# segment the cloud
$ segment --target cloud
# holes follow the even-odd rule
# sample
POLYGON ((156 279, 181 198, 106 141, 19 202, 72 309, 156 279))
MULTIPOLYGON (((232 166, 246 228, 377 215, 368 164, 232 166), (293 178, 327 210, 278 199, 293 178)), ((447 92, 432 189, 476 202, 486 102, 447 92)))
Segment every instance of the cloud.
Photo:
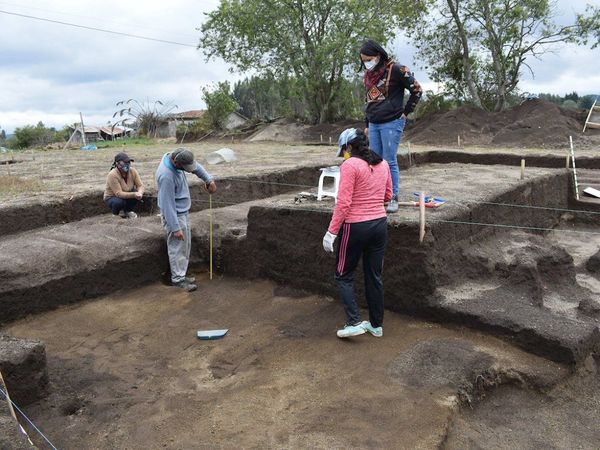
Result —
MULTIPOLYGON (((101 125, 112 119, 116 101, 130 99, 171 101, 178 105, 180 111, 204 108, 200 88, 226 79, 232 83, 244 77, 242 73, 230 73, 228 65, 221 60, 205 62, 203 53, 195 48, 200 35, 197 30, 205 18, 204 14, 218 7, 220 1, 173 0, 169 2, 154 0, 125 2, 114 0, 95 2, 88 0, 55 0, 51 3, 40 0, 0 1, 0 10, 77 24, 183 43, 190 47, 137 39, 8 15, 0 13, 0 100, 0 126, 10 132, 16 127, 43 121, 46 125, 58 127, 78 120, 81 110, 87 123, 101 125)), ((581 94, 596 92, 599 86, 600 60, 591 50, 572 47, 560 49, 560 55, 546 54, 541 61, 531 60, 536 75, 535 80, 524 74, 523 89, 534 92, 549 92, 562 94, 575 90, 581 94)), ((399 60, 413 67, 421 84, 427 89, 436 90, 436 85, 415 65, 413 45, 399 37, 393 49, 399 60)), ((573 11, 583 11, 586 0, 559 0, 559 8, 565 13, 558 20, 568 20, 573 11)))
POLYGON ((206 63, 201 52, 194 47, 198 43, 199 33, 196 29, 203 22, 203 13, 217 7, 217 1, 202 2, 201 6, 191 0, 170 1, 168 8, 163 1, 138 2, 134 5, 110 0, 101 3, 81 1, 56 0, 49 9, 42 2, 29 0, 27 6, 0 1, 0 9, 55 20, 184 43, 189 47, 137 39, 13 16, 0 14, 0 28, 3 32, 0 47, 0 59, 3 69, 0 73, 0 126, 10 132, 16 127, 43 121, 46 125, 59 127, 77 120, 81 111, 90 123, 105 124, 116 109, 115 102, 129 98, 170 101, 179 105, 179 110, 204 108, 200 93, 201 86, 225 79, 240 79, 240 74, 232 75, 228 72, 229 66, 221 61, 206 63))

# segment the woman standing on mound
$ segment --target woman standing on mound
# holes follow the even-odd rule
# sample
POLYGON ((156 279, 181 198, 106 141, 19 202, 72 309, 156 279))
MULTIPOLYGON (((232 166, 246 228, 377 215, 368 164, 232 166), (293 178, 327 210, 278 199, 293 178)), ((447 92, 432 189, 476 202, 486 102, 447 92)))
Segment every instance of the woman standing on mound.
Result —
POLYGON ((386 51, 377 43, 371 40, 367 40, 360 49, 361 67, 365 69, 364 78, 366 97, 365 119, 366 123, 365 133, 368 135, 370 146, 376 153, 388 162, 391 171, 393 196, 387 207, 387 212, 396 212, 398 208, 399 178, 399 169, 397 161, 397 152, 406 122, 406 116, 414 110, 422 94, 422 89, 407 67, 395 63, 389 57, 386 51), (405 88, 410 92, 410 97, 404 106, 404 94, 405 88))
POLYGON ((337 331, 337 337, 344 338, 363 334, 367 331, 377 337, 382 337, 383 331, 384 299, 382 273, 384 255, 387 243, 387 220, 384 202, 392 199, 392 181, 388 164, 378 155, 369 149, 365 132, 351 128, 342 132, 339 138, 339 157, 345 153, 351 156, 340 166, 340 182, 337 201, 328 230, 323 239, 323 246, 326 252, 334 252, 333 244, 339 234, 339 240, 335 278, 346 314, 346 323, 344 328, 337 331), (353 274, 362 255, 366 298, 369 310, 369 321, 362 322, 353 287, 353 274))

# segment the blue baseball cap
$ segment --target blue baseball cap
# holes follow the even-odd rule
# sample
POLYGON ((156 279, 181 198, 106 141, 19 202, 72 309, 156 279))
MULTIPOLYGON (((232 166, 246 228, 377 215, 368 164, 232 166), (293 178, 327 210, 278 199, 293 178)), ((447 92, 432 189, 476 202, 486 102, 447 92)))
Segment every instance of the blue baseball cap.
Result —
POLYGON ((339 148, 336 156, 339 157, 343 156, 343 147, 347 145, 347 143, 351 141, 357 137, 357 130, 354 128, 348 128, 343 131, 340 135, 338 140, 338 144, 339 148))

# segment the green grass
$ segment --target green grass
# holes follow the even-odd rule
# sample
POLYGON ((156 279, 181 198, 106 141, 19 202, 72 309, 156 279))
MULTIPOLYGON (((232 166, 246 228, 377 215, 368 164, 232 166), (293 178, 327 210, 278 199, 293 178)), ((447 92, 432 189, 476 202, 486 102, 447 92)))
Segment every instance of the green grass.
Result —
POLYGON ((137 137, 133 138, 122 139, 114 141, 103 141, 94 143, 98 149, 103 148, 116 148, 141 145, 148 146, 159 144, 158 140, 144 137, 137 137))

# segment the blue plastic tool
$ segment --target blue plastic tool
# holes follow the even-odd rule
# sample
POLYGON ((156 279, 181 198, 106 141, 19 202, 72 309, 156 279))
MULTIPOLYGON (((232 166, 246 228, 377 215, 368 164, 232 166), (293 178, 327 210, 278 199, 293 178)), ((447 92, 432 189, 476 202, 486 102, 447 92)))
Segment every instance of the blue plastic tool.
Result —
MULTIPOLYGON (((425 196, 425 203, 433 202, 444 203, 445 203, 445 200, 441 198, 429 196, 425 196)), ((421 196, 420 195, 419 193, 415 192, 412 194, 417 197, 421 196)))

